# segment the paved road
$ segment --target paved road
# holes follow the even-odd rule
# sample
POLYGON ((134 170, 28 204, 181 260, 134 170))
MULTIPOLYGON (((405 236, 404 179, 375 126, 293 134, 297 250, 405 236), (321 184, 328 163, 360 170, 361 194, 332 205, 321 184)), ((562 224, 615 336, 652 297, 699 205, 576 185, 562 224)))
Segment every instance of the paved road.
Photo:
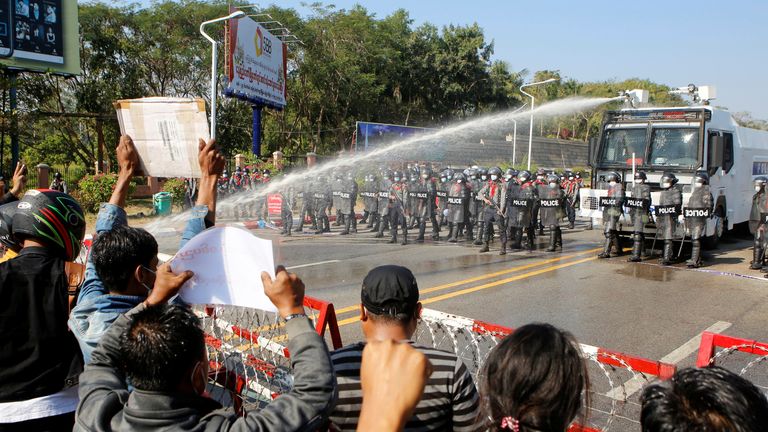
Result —
MULTIPOLYGON (((308 295, 332 302, 337 307, 344 343, 361 339, 357 319, 361 281, 370 269, 380 264, 400 264, 412 269, 418 281, 425 307, 515 328, 529 322, 548 322, 572 332, 581 342, 654 359, 662 358, 702 331, 713 326, 730 334, 747 338, 768 339, 764 330, 768 313, 768 281, 758 272, 748 270, 750 241, 743 238, 730 239, 717 250, 707 255, 707 266, 697 270, 686 269, 683 264, 665 268, 650 260, 640 263, 628 263, 624 257, 600 260, 595 257, 602 238, 601 231, 578 228, 574 230, 564 230, 564 251, 555 253, 543 252, 545 239, 540 239, 539 249, 531 253, 519 252, 499 257, 497 247, 488 254, 478 254, 478 247, 429 241, 423 244, 391 245, 367 232, 347 237, 333 233, 320 236, 306 234, 284 239, 271 230, 253 230, 255 234, 274 240, 276 261, 290 267, 305 280, 308 295)), ((160 251, 172 254, 178 241, 176 237, 163 237, 160 251)), ((692 356, 686 356, 680 364, 692 363, 692 356)))

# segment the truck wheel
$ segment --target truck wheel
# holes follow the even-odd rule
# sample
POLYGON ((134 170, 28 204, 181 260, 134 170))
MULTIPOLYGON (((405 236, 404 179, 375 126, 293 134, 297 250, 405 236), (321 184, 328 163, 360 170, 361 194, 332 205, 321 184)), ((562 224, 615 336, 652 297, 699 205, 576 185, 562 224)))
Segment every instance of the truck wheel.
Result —
POLYGON ((725 213, 723 207, 717 207, 714 214, 713 219, 715 223, 715 232, 710 236, 704 237, 702 240, 702 244, 705 249, 709 250, 717 248, 720 241, 725 235, 727 230, 727 220, 724 216, 725 213))

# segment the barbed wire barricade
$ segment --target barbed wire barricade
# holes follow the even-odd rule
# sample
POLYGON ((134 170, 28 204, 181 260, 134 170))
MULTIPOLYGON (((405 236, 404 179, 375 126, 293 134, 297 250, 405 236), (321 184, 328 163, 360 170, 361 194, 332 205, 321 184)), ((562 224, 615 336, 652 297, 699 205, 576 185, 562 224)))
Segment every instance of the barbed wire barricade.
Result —
POLYGON ((727 369, 745 378, 761 389, 762 393, 768 393, 768 343, 708 332, 703 332, 696 363, 696 367, 704 367, 714 365, 727 369))
MULTIPOLYGON (((284 324, 276 313, 235 306, 222 306, 194 305, 193 309, 201 321, 205 334, 210 367, 208 393, 225 406, 231 406, 243 414, 254 409, 260 409, 279 395, 290 391, 293 386, 293 381, 287 335, 284 324)), ((329 346, 335 349, 341 347, 341 341, 332 304, 307 297, 305 301, 305 308, 309 317, 319 334, 327 337, 329 346)))
MULTIPOLYGON (((661 378, 668 378, 675 372, 675 366, 583 344, 580 345, 587 362, 591 389, 588 395, 590 410, 586 413, 584 425, 573 426, 572 430, 588 430, 616 431, 639 430, 640 407, 639 400, 640 390, 649 383, 661 378)), ((512 333, 513 329, 428 309, 424 309, 414 337, 416 343, 455 353, 467 366, 476 383, 482 382, 482 368, 491 351, 504 337, 512 333)))

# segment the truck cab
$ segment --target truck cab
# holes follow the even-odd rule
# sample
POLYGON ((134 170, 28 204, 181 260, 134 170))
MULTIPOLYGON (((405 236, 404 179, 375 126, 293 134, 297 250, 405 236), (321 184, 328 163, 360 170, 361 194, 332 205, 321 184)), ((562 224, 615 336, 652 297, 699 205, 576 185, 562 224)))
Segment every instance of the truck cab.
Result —
MULTIPOLYGON (((589 164, 593 171, 591 189, 582 190, 580 214, 593 219, 593 223, 601 223, 602 210, 599 206, 599 198, 606 195, 607 186, 605 175, 612 170, 620 173, 626 190, 630 189, 635 171, 644 171, 652 191, 652 205, 659 202, 660 179, 664 172, 672 172, 679 180, 677 187, 682 188, 684 208, 690 196, 692 178, 697 171, 706 171, 710 177, 710 187, 715 203, 713 216, 708 220, 705 236, 710 246, 714 246, 724 234, 736 224, 748 221, 753 193, 752 182, 754 176, 768 174, 768 132, 741 127, 727 111, 706 106, 663 108, 629 108, 606 112, 599 137, 590 141, 589 164)), ((631 225, 627 209, 621 219, 624 234, 630 234, 631 225)), ((675 233, 678 239, 683 239, 685 232, 684 224, 679 224, 675 233)), ((646 234, 653 236, 656 230, 652 220, 645 228, 646 234)))

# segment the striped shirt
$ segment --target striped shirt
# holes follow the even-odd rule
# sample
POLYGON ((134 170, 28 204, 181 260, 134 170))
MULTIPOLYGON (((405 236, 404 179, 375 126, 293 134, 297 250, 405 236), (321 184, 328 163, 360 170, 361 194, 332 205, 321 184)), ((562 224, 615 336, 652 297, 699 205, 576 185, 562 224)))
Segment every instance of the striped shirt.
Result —
MULTIPOLYGON (((413 416, 405 425, 405 431, 472 431, 477 429, 473 427, 478 413, 478 395, 474 382, 466 367, 454 354, 419 345, 409 341, 412 346, 425 354, 433 367, 433 373, 427 381, 421 401, 416 406, 413 416)), ((362 394, 360 382, 360 372, 364 343, 357 343, 332 352, 331 358, 337 378, 338 388, 338 399, 335 411, 331 414, 332 430, 337 429, 343 431, 356 429, 362 403, 362 394)))

